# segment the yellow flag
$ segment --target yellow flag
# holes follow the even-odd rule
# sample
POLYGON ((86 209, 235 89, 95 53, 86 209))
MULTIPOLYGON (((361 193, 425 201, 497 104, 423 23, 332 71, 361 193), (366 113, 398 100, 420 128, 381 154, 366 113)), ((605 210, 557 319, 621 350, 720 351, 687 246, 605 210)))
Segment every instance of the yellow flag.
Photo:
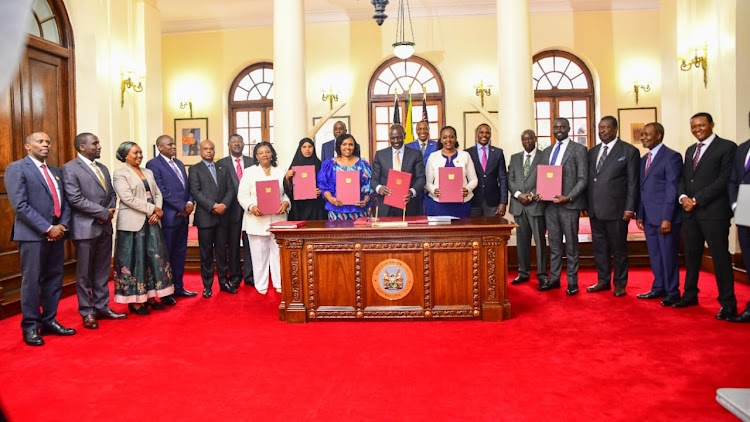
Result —
POLYGON ((414 141, 413 129, 412 120, 412 105, 411 92, 409 92, 409 96, 404 127, 405 131, 405 136, 404 143, 407 144, 414 141))

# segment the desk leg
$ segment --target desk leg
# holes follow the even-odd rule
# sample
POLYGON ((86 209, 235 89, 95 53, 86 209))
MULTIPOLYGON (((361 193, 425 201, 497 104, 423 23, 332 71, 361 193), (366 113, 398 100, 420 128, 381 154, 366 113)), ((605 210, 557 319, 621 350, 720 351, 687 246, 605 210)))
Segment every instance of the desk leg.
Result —
POLYGON ((484 273, 482 291, 483 289, 482 316, 482 321, 502 321, 511 317, 511 309, 510 304, 507 298, 507 244, 508 236, 482 236, 482 252, 484 260, 484 273))
POLYGON ((303 241, 298 239, 291 239, 289 240, 276 240, 280 248, 280 252, 282 279, 282 301, 279 307, 279 319, 291 323, 307 323, 307 310, 303 301, 301 278, 303 267, 301 260, 303 241))

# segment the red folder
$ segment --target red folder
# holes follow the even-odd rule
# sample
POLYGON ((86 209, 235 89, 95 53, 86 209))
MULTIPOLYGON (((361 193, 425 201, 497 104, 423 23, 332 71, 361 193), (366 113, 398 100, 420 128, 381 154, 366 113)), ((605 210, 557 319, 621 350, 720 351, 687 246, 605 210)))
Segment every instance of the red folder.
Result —
POLYGON ((406 195, 410 193, 409 189, 412 175, 409 173, 398 171, 391 169, 390 168, 386 185, 391 191, 391 195, 387 196, 384 196, 383 204, 395 207, 400 209, 404 209, 406 205, 403 200, 406 195))
POLYGON ((439 185, 440 193, 439 202, 444 203, 459 203, 463 202, 463 167, 441 167, 439 170, 439 185))
POLYGON ((298 228, 306 226, 306 221, 300 220, 290 221, 284 220, 286 221, 281 221, 275 222, 270 225, 271 228, 288 229, 294 228, 298 228))
POLYGON ((356 170, 346 171, 340 170, 336 172, 336 193, 335 197, 341 201, 345 205, 354 205, 355 203, 360 201, 360 173, 356 170))
POLYGON ((263 215, 270 215, 277 214, 281 205, 280 201, 279 184, 278 180, 270 180, 268 181, 257 181, 256 183, 257 205, 263 215))
POLYGON ((562 166, 544 165, 537 165, 537 178, 536 193, 542 195, 542 200, 551 201, 557 196, 561 195, 562 183, 562 166))
POLYGON ((314 199, 317 197, 316 192, 316 182, 315 165, 307 165, 305 166, 292 166, 292 168, 295 172, 293 179, 293 195, 295 200, 301 200, 314 199))

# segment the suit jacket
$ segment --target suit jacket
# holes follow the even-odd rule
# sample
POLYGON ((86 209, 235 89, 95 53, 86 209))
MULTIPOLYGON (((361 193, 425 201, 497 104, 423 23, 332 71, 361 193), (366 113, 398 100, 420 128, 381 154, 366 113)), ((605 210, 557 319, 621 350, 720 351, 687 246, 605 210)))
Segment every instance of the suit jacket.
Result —
POLYGON ((94 170, 79 157, 61 166, 66 197, 72 210, 71 226, 70 230, 72 238, 76 240, 97 238, 104 233, 112 234, 112 223, 101 224, 96 221, 105 221, 109 216, 109 209, 116 207, 117 197, 107 167, 97 161, 96 164, 103 177, 106 188, 102 185, 94 170))
MULTIPOLYGON (((585 209, 587 205, 585 196, 588 179, 587 148, 571 139, 568 139, 569 144, 566 148, 561 161, 562 168, 562 195, 570 197, 571 201, 562 206, 568 209, 585 209)), ((543 158, 539 164, 548 165, 554 148, 554 145, 547 148, 543 151, 543 158)))
MULTIPOLYGON (((425 169, 422 160, 421 153, 408 148, 403 148, 403 155, 401 171, 412 174, 410 188, 415 190, 416 196, 411 198, 406 208, 407 215, 418 215, 422 214, 422 194, 425 183, 425 169)), ((393 168, 393 148, 389 147, 376 152, 372 167, 371 187, 375 188, 379 185, 386 186, 388 177, 389 170, 393 168)), ((384 196, 376 193, 381 215, 387 215, 391 207, 384 204, 384 196)))
POLYGON ((43 241, 47 239, 46 232, 53 224, 60 224, 70 228, 71 211, 66 198, 62 175, 59 169, 47 164, 49 175, 56 180, 60 196, 61 214, 59 220, 55 223, 54 208, 52 193, 46 180, 30 157, 26 157, 11 163, 6 168, 4 178, 6 189, 11 206, 15 214, 14 223, 11 234, 10 241, 43 241))
POLYGON ((730 205, 728 188, 732 165, 737 145, 733 142, 716 136, 709 146, 703 153, 694 171, 692 163, 697 144, 690 145, 685 154, 683 169, 678 190, 678 197, 683 194, 696 199, 697 205, 690 213, 683 210, 683 218, 695 218, 703 220, 729 220, 733 216, 730 205))
POLYGON ((203 160, 190 168, 189 179, 190 191, 196 202, 195 214, 193 224, 197 227, 202 228, 213 227, 221 223, 227 216, 226 212, 221 215, 212 213, 213 206, 220 203, 225 205, 227 208, 236 201, 236 195, 229 177, 237 178, 232 170, 215 162, 216 176, 215 182, 208 167, 203 160))
POLYGON ((152 198, 154 203, 148 203, 147 198, 146 189, 142 180, 130 166, 123 166, 114 171, 113 176, 113 185, 116 192, 120 199, 120 204, 117 216, 117 230, 135 232, 140 230, 146 222, 147 218, 153 213, 155 207, 161 208, 163 204, 163 197, 159 187, 155 179, 153 172, 146 168, 140 168, 148 183, 152 198))
POLYGON ((663 144, 658 153, 651 162, 648 172, 644 174, 648 155, 643 156, 640 161, 640 193, 638 209, 636 213, 638 220, 643 220, 645 224, 658 226, 664 220, 676 223, 681 222, 680 207, 677 200, 678 196, 677 192, 682 169, 682 158, 680 154, 663 144))
POLYGON ((167 227, 177 226, 181 224, 188 224, 189 216, 180 217, 176 215, 183 210, 188 202, 194 201, 189 188, 188 179, 184 165, 181 161, 175 158, 174 160, 185 182, 184 186, 168 162, 163 156, 160 155, 147 162, 146 168, 152 171, 157 184, 163 196, 164 206, 163 208, 164 214, 161 221, 162 226, 167 227))
POLYGON ((730 176, 729 187, 729 192, 730 204, 736 203, 739 189, 739 184, 750 184, 750 171, 745 172, 745 166, 746 162, 745 159, 747 154, 750 149, 750 140, 740 144, 735 153, 735 156, 730 176))
MULTIPOLYGON (((235 196, 235 200, 231 202, 230 206, 226 213, 232 223, 236 223, 241 224, 243 217, 244 211, 239 203, 236 199, 236 195, 238 191, 240 181, 239 180, 235 169, 236 163, 231 155, 218 160, 216 164, 226 168, 231 167, 227 172, 229 174, 235 196)), ((254 160, 250 157, 242 155, 243 171, 249 167, 254 165, 254 160)))
MULTIPOLYGON (((474 191, 478 184, 478 180, 471 157, 466 151, 457 150, 458 155, 453 162, 455 167, 463 167, 463 187, 469 190, 468 196, 464 197, 463 203, 470 202, 474 195, 474 191)), ((437 202, 440 200, 434 194, 435 189, 439 187, 439 168, 444 167, 446 162, 445 158, 440 151, 436 151, 431 154, 425 170, 426 180, 425 187, 430 197, 437 202)))
MULTIPOLYGON (((334 157, 335 151, 335 139, 324 143, 321 148, 321 162, 326 161, 326 160, 334 157)), ((354 155, 361 158, 360 152, 360 148, 359 144, 355 145, 354 155)))
POLYGON ((511 156, 508 172, 508 182, 510 194, 510 213, 516 216, 521 215, 524 208, 530 216, 543 216, 546 205, 544 201, 537 202, 533 201, 529 204, 525 206, 516 198, 513 196, 515 192, 530 193, 536 191, 537 167, 542 161, 543 152, 537 149, 533 159, 530 164, 530 168, 528 176, 524 178, 523 171, 523 167, 525 159, 525 151, 517 153, 511 156))
POLYGON ((640 154, 637 148, 618 139, 613 147, 609 151, 598 173, 596 169, 598 155, 602 147, 601 143, 597 145, 588 151, 588 182, 587 186, 588 212, 590 217, 605 220, 621 220, 625 211, 636 212, 638 204, 639 186, 639 176, 640 154))
POLYGON ((508 184, 506 166, 503 150, 499 148, 489 145, 489 152, 487 160, 486 170, 482 169, 481 161, 477 145, 466 149, 473 161, 478 180, 478 185, 474 192, 474 197, 472 200, 472 206, 478 207, 482 205, 483 199, 488 206, 496 207, 500 204, 508 204, 508 184))
MULTIPOLYGON (((437 142, 433 140, 428 140, 423 158, 423 163, 426 167, 427 160, 428 160, 431 153, 437 151, 437 142)), ((415 149, 421 152, 420 148, 420 144, 418 140, 414 141, 406 144, 406 147, 415 149)))

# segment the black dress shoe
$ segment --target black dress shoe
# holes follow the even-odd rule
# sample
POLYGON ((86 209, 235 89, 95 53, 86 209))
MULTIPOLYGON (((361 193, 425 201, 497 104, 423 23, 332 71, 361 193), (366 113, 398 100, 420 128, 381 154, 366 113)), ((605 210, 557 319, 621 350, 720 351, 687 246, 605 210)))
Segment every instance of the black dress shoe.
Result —
POLYGON ((590 293, 605 291, 611 290, 611 285, 607 283, 602 282, 598 282, 594 285, 590 286, 585 290, 590 293))
POLYGON ((560 283, 559 281, 549 282, 550 281, 543 283, 538 287, 539 292, 540 291, 545 291, 553 289, 559 289, 560 287, 560 283))
POLYGON ((220 282, 220 291, 229 293, 234 294, 238 293, 237 289, 233 287, 227 283, 225 284, 221 284, 220 282))
POLYGON ((568 287, 568 289, 566 289, 566 295, 570 296, 578 294, 579 291, 577 286, 573 287, 568 287))
POLYGON ((682 299, 672 305, 672 307, 677 308, 683 308, 691 306, 698 306, 699 303, 697 298, 687 299, 683 297, 682 299))
POLYGON ((30 330, 23 330, 23 339, 26 344, 30 346, 41 346, 45 344, 37 329, 32 329, 30 330))
POLYGON ((149 315, 150 313, 145 305, 143 305, 139 308, 135 308, 134 304, 128 304, 128 308, 130 312, 130 313, 134 313, 141 316, 149 315))
POLYGON ((93 314, 91 315, 87 315, 83 317, 83 324, 84 328, 91 329, 97 329, 98 327, 98 323, 95 316, 93 314))
POLYGON ((636 297, 639 299, 656 299, 664 297, 664 294, 658 292, 650 291, 646 293, 638 294, 636 297))
POLYGON ((722 307, 716 316, 716 319, 721 320, 725 320, 730 321, 734 319, 737 315, 737 311, 736 308, 724 307, 722 307))
POLYGON ((113 319, 111 320, 122 319, 127 318, 127 314, 123 313, 120 313, 116 312, 110 308, 106 308, 108 309, 106 311, 98 312, 96 313, 96 317, 99 319, 113 319))
POLYGON ((40 335, 47 335, 70 336, 76 334, 75 329, 63 327, 60 323, 55 320, 43 326, 40 331, 40 335))
POLYGON ((626 288, 624 287, 616 286, 614 291, 613 294, 616 297, 621 297, 625 295, 626 293, 626 288))
POLYGON ((171 295, 169 296, 165 296, 160 298, 163 305, 171 306, 175 306, 177 302, 176 301, 171 295))
POLYGON ((205 298, 211 298, 212 296, 212 292, 211 288, 204 288, 203 293, 202 291, 202 296, 205 298))
POLYGON ((670 296, 668 295, 661 301, 661 305, 664 306, 672 306, 680 301, 680 296, 678 295, 674 295, 670 296))
POLYGON ((515 277, 510 283, 511 284, 518 284, 522 283, 530 281, 529 280, 529 278, 523 278, 520 276, 515 277))
POLYGON ((740 314, 730 320, 731 322, 744 323, 750 323, 750 307, 747 308, 747 309, 740 314))
POLYGON ((240 280, 229 281, 229 285, 236 289, 240 286, 241 282, 240 280))
POLYGON ((155 310, 164 310, 167 308, 159 302, 155 300, 152 302, 148 301, 143 305, 150 307, 155 310))
POLYGON ((197 292, 190 291, 185 289, 181 290, 176 290, 173 295, 173 296, 180 297, 193 297, 197 296, 197 292))

